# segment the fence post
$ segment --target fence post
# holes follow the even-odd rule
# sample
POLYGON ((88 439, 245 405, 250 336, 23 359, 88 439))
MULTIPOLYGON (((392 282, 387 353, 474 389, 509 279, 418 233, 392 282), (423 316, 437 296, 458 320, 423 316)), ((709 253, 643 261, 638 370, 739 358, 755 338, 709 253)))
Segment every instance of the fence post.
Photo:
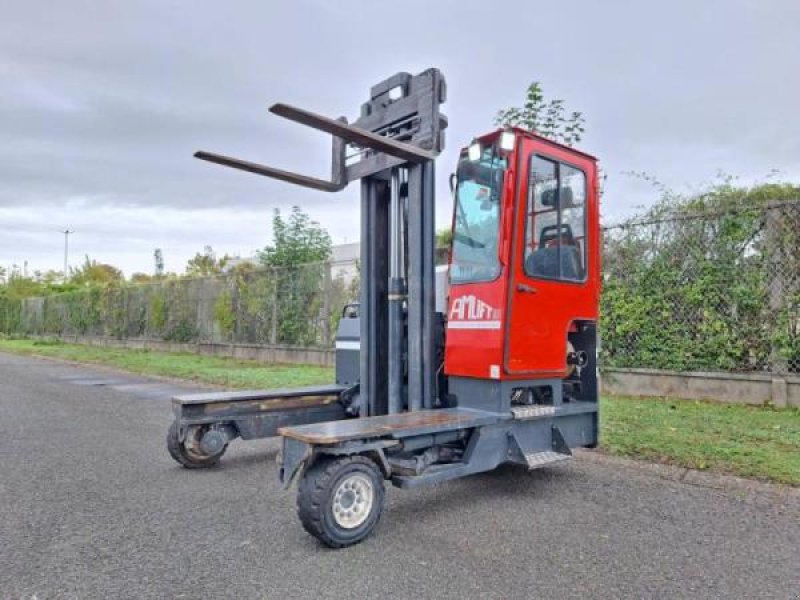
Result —
POLYGON ((270 341, 271 345, 277 345, 277 331, 278 309, 278 281, 275 275, 276 268, 270 269, 270 274, 273 282, 272 307, 271 326, 270 341))
POLYGON ((784 225, 785 212, 778 207, 773 206, 766 209, 765 226, 766 230, 767 268, 770 317, 769 321, 772 325, 770 333, 770 371, 772 375, 772 389, 771 398, 774 405, 780 408, 788 405, 788 391, 785 377, 788 373, 789 369, 788 357, 784 356, 776 341, 778 330, 782 325, 782 315, 786 315, 787 307, 787 297, 788 290, 786 285, 784 269, 787 257, 787 248, 782 234, 784 225))
POLYGON ((323 302, 322 306, 323 322, 323 346, 326 347, 330 345, 331 339, 331 330, 330 326, 331 314, 331 305, 332 283, 331 271, 332 267, 330 261, 323 264, 324 271, 323 280, 323 302))
POLYGON ((237 273, 235 269, 231 273, 229 283, 231 291, 231 310, 234 318, 233 325, 228 335, 227 343, 231 344, 241 339, 241 322, 243 321, 242 314, 240 287, 242 283, 243 275, 241 278, 237 273))
POLYGON ((767 208, 765 221, 766 239, 768 290, 771 330, 770 371, 773 375, 778 374, 785 375, 788 371, 788 362, 787 357, 783 356, 775 341, 776 328, 780 326, 780 316, 785 313, 787 306, 786 299, 787 289, 785 283, 784 265, 786 265, 786 249, 782 237, 784 211, 780 210, 781 207, 772 206, 767 208))
POLYGON ((123 294, 123 298, 124 330, 124 339, 128 339, 130 336, 130 289, 127 285, 123 284, 122 288, 123 294))

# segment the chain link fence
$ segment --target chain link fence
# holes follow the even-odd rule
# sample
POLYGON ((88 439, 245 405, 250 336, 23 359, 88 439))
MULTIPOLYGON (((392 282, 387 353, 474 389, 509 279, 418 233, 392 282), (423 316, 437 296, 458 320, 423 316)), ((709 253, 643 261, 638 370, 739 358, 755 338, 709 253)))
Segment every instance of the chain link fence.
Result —
POLYGON ((331 347, 342 308, 358 296, 357 269, 355 265, 316 263, 289 268, 238 269, 228 274, 210 277, 171 279, 149 283, 93 288, 51 296, 23 299, 18 307, 9 304, 0 323, 8 333, 21 333, 37 335, 78 335, 180 342, 206 342, 331 347))
MULTIPOLYGON (((602 364, 609 367, 699 371, 800 373, 800 201, 754 206, 741 206, 714 213, 683 214, 656 220, 632 222, 604 229, 604 285, 601 310, 602 364)), ((331 347, 343 305, 358 298, 357 266, 327 263, 280 269, 240 269, 226 275, 195 279, 181 278, 146 284, 98 288, 41 298, 32 298, 0 306, 0 332, 34 334, 108 336, 133 339, 317 347, 331 347)))
POLYGON ((610 367, 649 368, 686 371, 769 372, 780 374, 800 372, 800 200, 757 206, 739 206, 715 213, 686 214, 645 222, 633 222, 604 229, 604 284, 601 312, 603 364, 610 367))

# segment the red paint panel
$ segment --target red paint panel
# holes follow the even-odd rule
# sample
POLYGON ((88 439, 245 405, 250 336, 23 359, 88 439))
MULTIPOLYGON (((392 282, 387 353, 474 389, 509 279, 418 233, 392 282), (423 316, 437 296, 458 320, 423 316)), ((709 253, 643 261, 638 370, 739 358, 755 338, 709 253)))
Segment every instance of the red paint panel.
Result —
POLYGON ((509 280, 508 310, 505 331, 508 341, 504 356, 504 371, 509 375, 544 377, 566 374, 567 334, 577 320, 596 321, 598 312, 599 290, 599 218, 597 194, 596 162, 582 154, 540 138, 525 138, 521 148, 521 182, 515 198, 515 231, 509 280), (552 280, 531 276, 524 270, 525 240, 530 159, 534 154, 569 165, 583 171, 586 177, 586 277, 583 282, 552 280))
MULTIPOLYGON (((501 379, 558 377, 566 375, 567 332, 574 331, 576 321, 597 321, 600 281, 600 242, 596 160, 592 156, 517 129, 517 135, 516 149, 509 157, 509 167, 504 181, 499 247, 501 268, 499 276, 494 281, 451 285, 450 290, 446 338, 445 371, 448 375, 501 379), (529 163, 533 153, 577 167, 586 174, 586 277, 584 282, 568 282, 531 277, 523 270, 529 163)), ((482 143, 491 143, 494 135, 481 137, 482 143)))

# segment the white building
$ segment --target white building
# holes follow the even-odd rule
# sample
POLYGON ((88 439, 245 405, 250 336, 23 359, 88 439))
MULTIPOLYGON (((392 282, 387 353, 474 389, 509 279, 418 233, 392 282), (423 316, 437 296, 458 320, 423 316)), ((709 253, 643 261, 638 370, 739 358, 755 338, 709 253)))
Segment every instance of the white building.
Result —
POLYGON ((341 278, 347 283, 351 282, 358 274, 358 262, 360 254, 360 242, 355 242, 332 246, 331 262, 331 278, 341 278))

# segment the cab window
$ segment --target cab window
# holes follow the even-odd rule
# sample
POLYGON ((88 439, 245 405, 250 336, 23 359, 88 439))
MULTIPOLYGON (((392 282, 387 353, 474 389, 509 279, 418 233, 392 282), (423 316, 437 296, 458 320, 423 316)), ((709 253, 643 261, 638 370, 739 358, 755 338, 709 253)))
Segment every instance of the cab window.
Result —
POLYGON ((493 280, 499 273, 498 243, 500 214, 500 198, 506 161, 493 155, 488 149, 478 161, 472 161, 465 157, 460 160, 456 175, 457 179, 454 206, 454 222, 451 259, 450 278, 453 283, 462 283, 493 280))
POLYGON ((524 269, 528 276, 538 278, 571 281, 584 281, 586 272, 586 235, 585 230, 586 208, 586 177, 584 172, 570 165, 534 154, 530 163, 527 202, 524 269))

